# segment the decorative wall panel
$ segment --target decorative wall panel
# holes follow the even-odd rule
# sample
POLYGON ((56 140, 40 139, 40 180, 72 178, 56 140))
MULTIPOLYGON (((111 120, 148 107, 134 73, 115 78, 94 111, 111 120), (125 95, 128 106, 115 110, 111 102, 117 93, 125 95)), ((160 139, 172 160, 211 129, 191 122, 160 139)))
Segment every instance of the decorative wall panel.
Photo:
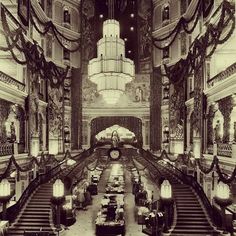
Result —
POLYGON ((63 117, 63 89, 61 85, 59 88, 51 88, 50 84, 48 87, 48 104, 49 124, 49 134, 55 137, 62 137, 63 117))
POLYGON ((152 71, 151 55, 152 49, 151 31, 152 27, 152 10, 151 12, 152 6, 152 1, 150 0, 138 0, 138 46, 139 52, 138 71, 142 73, 148 73, 152 71))
POLYGON ((94 7, 95 0, 82 0, 81 3, 81 20, 82 22, 81 27, 82 25, 81 34, 81 42, 83 46, 81 51, 82 55, 82 73, 87 73, 87 69, 88 61, 94 57, 96 52, 95 49, 96 49, 95 30, 94 28, 95 22, 94 16, 95 12, 95 5, 94 7))
POLYGON ((170 86, 170 93, 169 110, 170 108, 169 117, 169 122, 170 128, 169 126, 170 138, 173 139, 183 139, 184 137, 184 127, 185 107, 184 88, 183 84, 178 85, 180 86, 174 86, 172 83, 170 86))
POLYGON ((71 118, 71 127, 74 127, 71 131, 71 147, 72 149, 76 149, 81 148, 82 142, 82 79, 81 70, 79 69, 72 68, 71 90, 72 109, 71 118))
POLYGON ((150 149, 155 151, 161 149, 161 110, 162 90, 162 83, 161 68, 160 66, 156 68, 154 68, 153 73, 150 80, 150 149))

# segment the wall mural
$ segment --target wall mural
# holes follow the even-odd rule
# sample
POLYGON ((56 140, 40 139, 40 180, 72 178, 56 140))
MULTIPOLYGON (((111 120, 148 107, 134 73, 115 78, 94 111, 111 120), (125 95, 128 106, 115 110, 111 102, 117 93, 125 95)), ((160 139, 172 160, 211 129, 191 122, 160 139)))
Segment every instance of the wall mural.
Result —
POLYGON ((142 131, 142 122, 139 118, 130 116, 124 116, 116 117, 118 116, 114 116, 110 117, 98 117, 92 120, 91 123, 91 139, 90 141, 92 146, 95 141, 96 141, 95 136, 100 132, 105 129, 114 125, 118 125, 122 127, 126 128, 134 133, 139 144, 140 145, 142 146, 143 142, 142 131))
MULTIPOLYGON (((134 80, 126 85, 126 89, 125 94, 121 96, 120 103, 119 103, 113 106, 119 107, 123 107, 128 105, 128 104, 133 106, 136 107, 147 107, 149 106, 150 94, 150 75, 148 74, 137 74, 134 80)), ((93 83, 86 77, 88 76, 84 76, 83 79, 82 99, 83 103, 83 107, 106 107, 106 105, 102 98, 102 96, 98 94, 96 86, 97 85, 93 83)))

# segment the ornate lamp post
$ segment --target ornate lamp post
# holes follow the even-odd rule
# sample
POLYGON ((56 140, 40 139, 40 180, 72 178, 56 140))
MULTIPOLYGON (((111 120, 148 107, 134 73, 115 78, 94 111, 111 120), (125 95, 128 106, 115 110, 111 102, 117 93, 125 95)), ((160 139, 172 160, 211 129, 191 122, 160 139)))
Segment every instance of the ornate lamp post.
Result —
POLYGON ((161 203, 163 204, 165 213, 165 223, 164 232, 168 233, 169 227, 170 221, 169 223, 170 213, 170 208, 173 203, 172 191, 172 187, 169 182, 168 180, 164 180, 162 184, 161 183, 161 188, 160 195, 161 203))
POLYGON ((60 216, 61 206, 65 200, 64 191, 64 186, 63 182, 59 179, 57 179, 53 185, 53 195, 51 200, 53 204, 56 208, 56 228, 59 236, 59 231, 61 230, 60 221, 60 216))
POLYGON ((227 234, 228 232, 226 230, 226 224, 225 217, 226 219, 225 211, 226 207, 230 205, 232 202, 232 201, 229 196, 230 192, 229 186, 228 185, 221 182, 219 182, 216 189, 216 194, 214 198, 215 202, 221 207, 222 215, 222 226, 223 234, 227 234))
POLYGON ((11 197, 10 183, 9 182, 7 179, 3 179, 0 183, 0 202, 3 203, 2 220, 7 220, 6 217, 6 206, 11 197))

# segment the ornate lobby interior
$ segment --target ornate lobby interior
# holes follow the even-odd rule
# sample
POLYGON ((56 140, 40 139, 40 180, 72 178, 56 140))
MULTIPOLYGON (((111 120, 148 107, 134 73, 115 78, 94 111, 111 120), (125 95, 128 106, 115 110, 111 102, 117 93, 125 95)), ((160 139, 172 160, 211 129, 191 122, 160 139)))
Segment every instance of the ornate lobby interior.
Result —
POLYGON ((187 236, 236 235, 236 55, 235 0, 17 0, 0 0, 0 216, 0 236, 107 236, 120 235, 124 236, 159 235, 187 236))

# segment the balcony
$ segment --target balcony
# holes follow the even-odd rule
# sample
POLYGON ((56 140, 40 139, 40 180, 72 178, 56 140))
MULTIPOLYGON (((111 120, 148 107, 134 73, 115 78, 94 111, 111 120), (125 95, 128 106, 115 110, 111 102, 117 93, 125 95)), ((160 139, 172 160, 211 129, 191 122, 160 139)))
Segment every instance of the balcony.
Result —
POLYGON ((236 62, 234 63, 228 67, 223 71, 219 73, 207 81, 207 84, 208 88, 209 88, 213 87, 216 83, 220 82, 228 78, 234 74, 236 73, 236 62))
POLYGON ((0 72, 0 81, 5 83, 12 87, 13 87, 19 90, 24 92, 25 90, 25 84, 24 84, 17 80, 13 78, 1 71, 0 72))

